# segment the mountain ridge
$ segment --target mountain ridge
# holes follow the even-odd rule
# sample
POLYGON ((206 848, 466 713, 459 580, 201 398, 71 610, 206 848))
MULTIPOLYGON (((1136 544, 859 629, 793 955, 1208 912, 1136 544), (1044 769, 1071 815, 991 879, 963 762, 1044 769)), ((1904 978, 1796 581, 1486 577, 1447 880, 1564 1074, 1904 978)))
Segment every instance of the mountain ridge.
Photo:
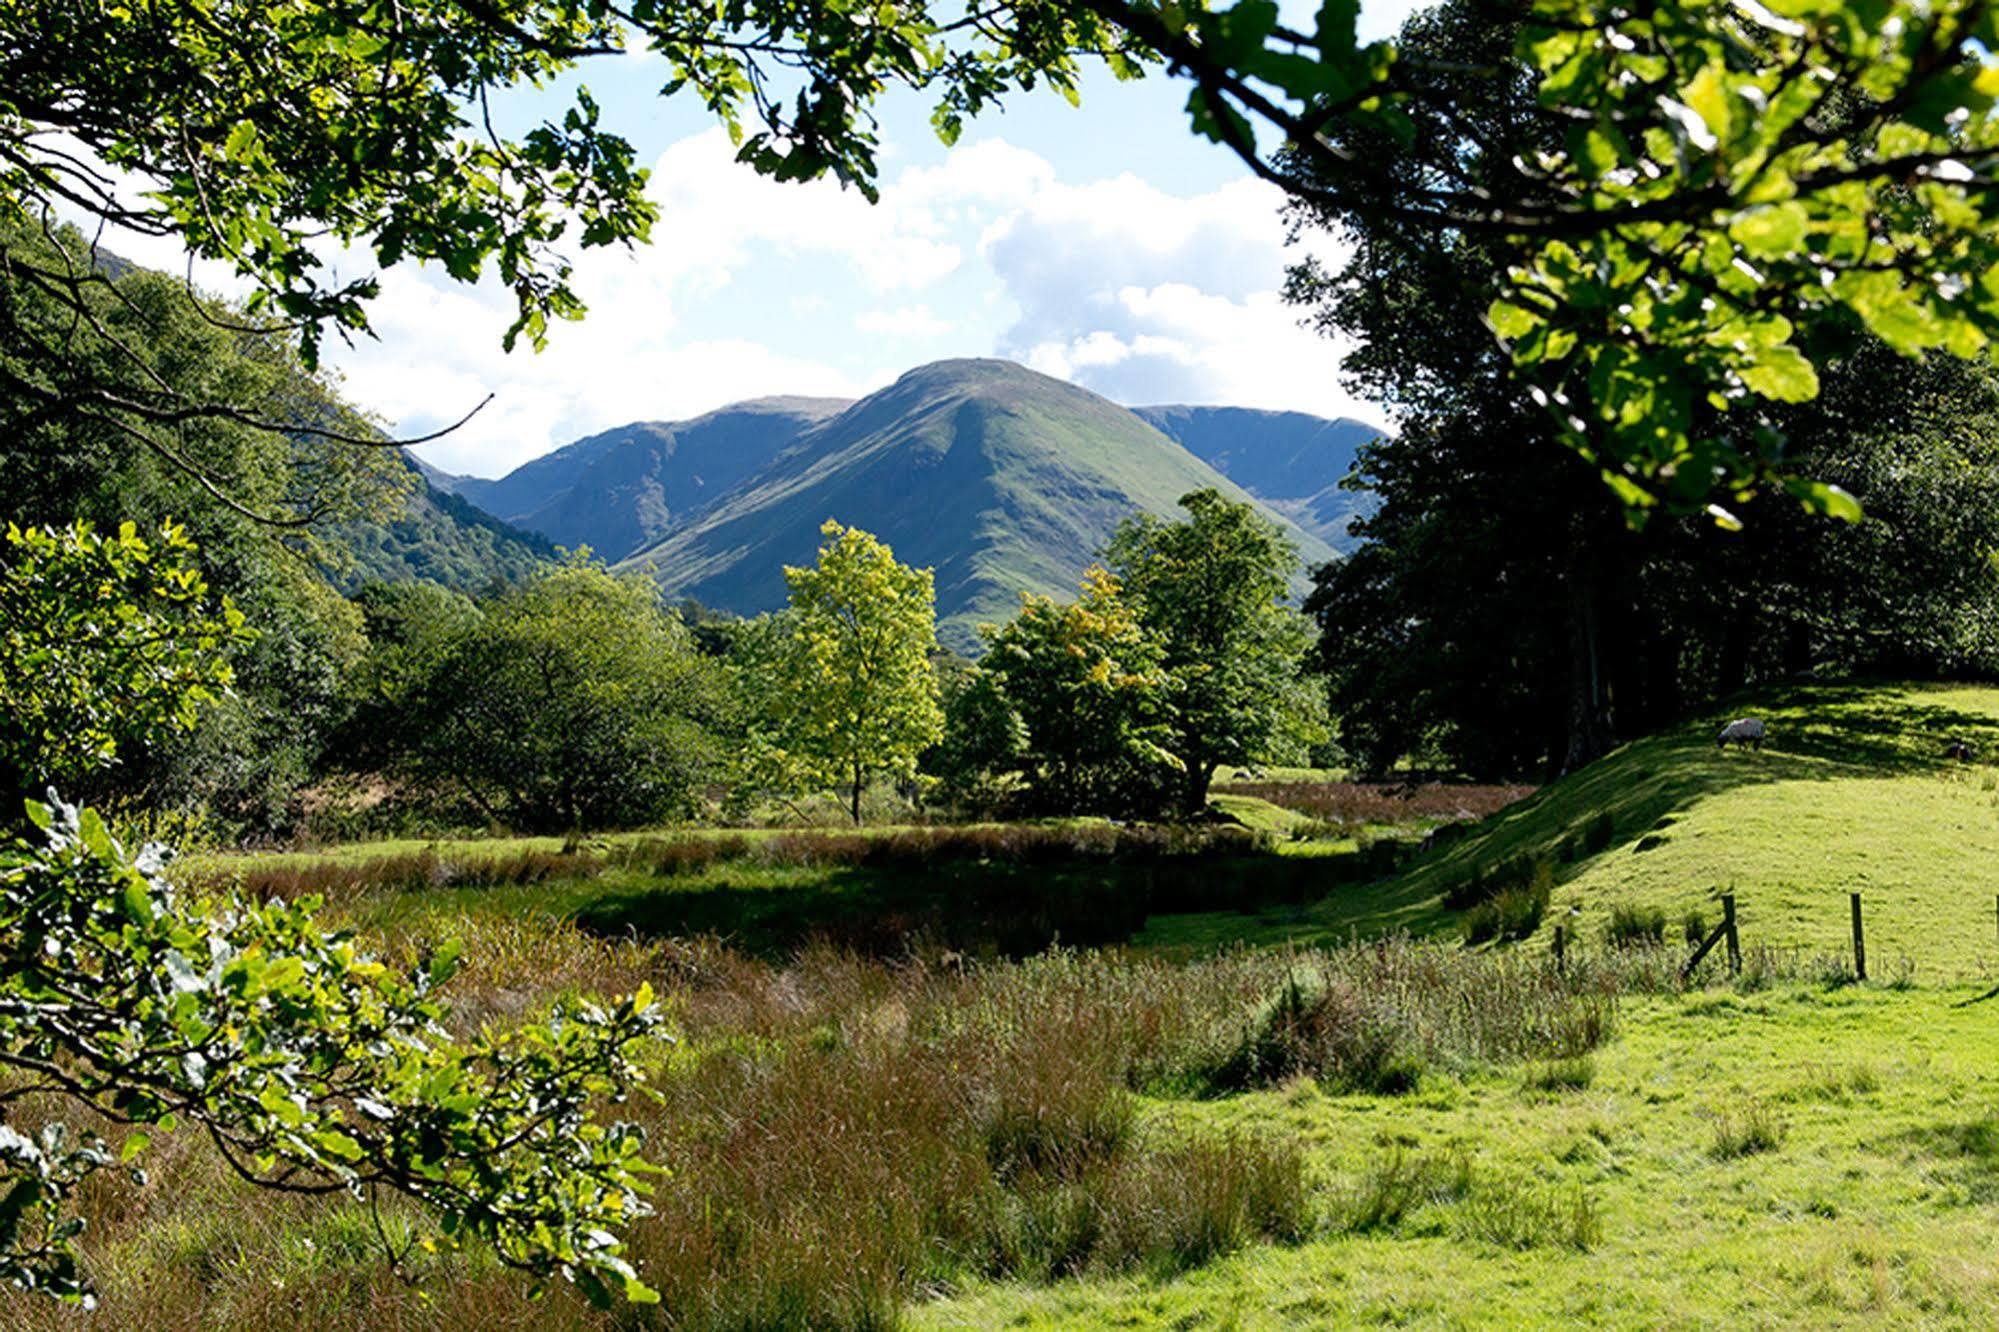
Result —
POLYGON ((685 422, 636 423, 581 439, 494 481, 454 479, 457 493, 499 517, 563 545, 587 544, 618 567, 646 572, 668 593, 746 615, 775 608, 785 601, 784 565, 811 562, 827 518, 869 529, 893 547, 900 560, 935 570, 941 635, 954 648, 976 647, 976 623, 1010 617, 1022 590, 1066 597, 1119 522, 1139 509, 1171 517, 1182 494, 1209 486, 1256 506, 1286 530, 1308 565, 1337 557, 1323 530, 1344 539, 1344 513, 1321 525, 1304 488, 1320 464, 1319 488, 1333 487, 1349 468, 1359 423, 1223 408, 1153 408, 1229 467, 1218 467, 1143 415, 1078 386, 1000 359, 970 358, 929 363, 858 400, 775 397, 732 405, 685 422), (1278 492, 1265 498, 1228 474, 1261 467, 1278 492), (1271 464, 1251 436, 1258 430, 1283 441, 1284 457, 1271 464))

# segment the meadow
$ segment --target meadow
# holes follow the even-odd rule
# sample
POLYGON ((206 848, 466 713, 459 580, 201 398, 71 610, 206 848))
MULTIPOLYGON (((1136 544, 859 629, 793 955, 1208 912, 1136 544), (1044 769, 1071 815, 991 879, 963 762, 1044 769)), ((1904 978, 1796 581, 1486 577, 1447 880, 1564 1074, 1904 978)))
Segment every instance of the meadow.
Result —
POLYGON ((146 1182, 95 1181, 85 1246, 105 1304, 91 1316, 23 1298, 0 1299, 0 1326, 523 1328, 1524 1326, 1989 1326, 1999 1314, 1999 1069, 1994 1068, 1993 769, 1936 757, 1937 734, 1999 735, 1999 691, 1885 688, 1808 691, 1765 700, 1773 737, 1762 753, 1716 753, 1704 723, 1644 741, 1536 794, 1340 788, 1311 774, 1222 793, 1247 824, 1170 831, 1092 821, 850 831, 685 829, 598 838, 389 843, 188 862, 186 882, 317 897, 391 960, 415 960, 446 936, 465 942, 454 1025, 530 1021, 561 996, 653 986, 670 1000, 672 1038, 653 1051, 651 1093, 615 1111, 645 1124, 666 1176, 631 1245, 662 1305, 599 1313, 560 1287, 539 1300, 477 1249, 457 1250, 388 1198, 284 1198, 244 1187, 193 1133, 164 1134, 148 1153, 146 1182), (1546 919, 1523 941, 1466 945, 1465 885, 1525 859, 1549 885, 1546 919), (1728 888, 1741 902, 1745 967, 1733 975, 1718 953, 1684 979, 1680 917, 1728 888), (1843 940, 1848 887, 1867 894, 1873 981, 1857 984, 1843 940), (1672 915, 1658 938, 1613 934, 1618 911, 1672 915), (1559 967, 1547 943, 1558 922, 1573 941, 1559 967))

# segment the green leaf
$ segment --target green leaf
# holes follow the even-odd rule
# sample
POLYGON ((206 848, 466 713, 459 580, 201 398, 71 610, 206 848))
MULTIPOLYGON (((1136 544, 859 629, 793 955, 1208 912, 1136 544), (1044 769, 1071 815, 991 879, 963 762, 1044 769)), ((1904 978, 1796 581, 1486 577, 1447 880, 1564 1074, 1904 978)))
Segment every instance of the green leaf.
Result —
POLYGON ((1809 216, 1803 205, 1795 201, 1788 201, 1755 208, 1738 216, 1730 225, 1730 235, 1751 255, 1764 259, 1787 257, 1797 254, 1803 248, 1809 216))
POLYGON ((1495 334, 1509 342, 1524 336, 1542 323, 1541 318, 1518 304, 1501 299, 1492 302, 1489 308, 1487 318, 1495 334))
POLYGON ((1783 402, 1805 402, 1817 397, 1819 382, 1815 367, 1794 347, 1787 344, 1762 349, 1754 361, 1742 367, 1741 376, 1747 386, 1762 397, 1783 402))

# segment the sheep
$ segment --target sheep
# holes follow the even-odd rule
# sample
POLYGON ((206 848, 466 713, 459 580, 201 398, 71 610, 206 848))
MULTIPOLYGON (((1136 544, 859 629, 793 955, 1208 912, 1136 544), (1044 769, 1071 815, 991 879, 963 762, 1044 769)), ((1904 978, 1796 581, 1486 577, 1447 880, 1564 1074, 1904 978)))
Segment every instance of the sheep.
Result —
POLYGON ((1759 718, 1741 718, 1730 721, 1722 727, 1717 737, 1717 748, 1722 749, 1732 742, 1739 747, 1745 745, 1759 750, 1766 733, 1765 723, 1759 718))

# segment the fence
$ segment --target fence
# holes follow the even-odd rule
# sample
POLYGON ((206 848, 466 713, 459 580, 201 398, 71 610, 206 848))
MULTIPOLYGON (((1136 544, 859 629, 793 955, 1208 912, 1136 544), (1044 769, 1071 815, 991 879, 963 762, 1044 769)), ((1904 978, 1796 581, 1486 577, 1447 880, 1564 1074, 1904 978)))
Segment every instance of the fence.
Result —
MULTIPOLYGON (((1699 941, 1680 968, 1681 981, 1687 980, 1717 946, 1725 944, 1728 967, 1731 975, 1742 972, 1742 953, 1735 894, 1725 892, 1719 898, 1723 914, 1720 924, 1699 941)), ((1855 980, 1868 980, 1867 952, 1862 892, 1849 892, 1851 945, 1855 980)), ((1553 929, 1552 952, 1558 968, 1565 967, 1571 936, 1566 925, 1558 924, 1553 929)), ((1999 896, 1995 896, 1995 936, 1999 938, 1999 896)))

